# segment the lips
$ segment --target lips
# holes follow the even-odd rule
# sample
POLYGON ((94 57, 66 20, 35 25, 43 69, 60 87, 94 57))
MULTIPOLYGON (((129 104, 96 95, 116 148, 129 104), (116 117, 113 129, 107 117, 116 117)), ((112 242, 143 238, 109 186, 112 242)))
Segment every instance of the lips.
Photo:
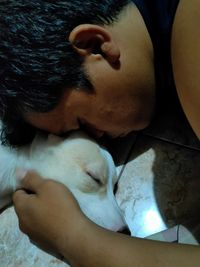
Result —
POLYGON ((98 129, 93 125, 90 123, 89 123, 82 119, 79 119, 79 121, 80 127, 88 133, 96 138, 99 138, 103 137, 106 133, 107 132, 98 129))
POLYGON ((105 136, 106 137, 110 138, 114 139, 112 138, 117 138, 126 136, 129 132, 124 133, 120 134, 112 134, 105 131, 99 129, 95 126, 92 124, 88 122, 83 119, 79 119, 78 121, 79 121, 80 128, 82 129, 91 135, 96 138, 101 138, 105 136))

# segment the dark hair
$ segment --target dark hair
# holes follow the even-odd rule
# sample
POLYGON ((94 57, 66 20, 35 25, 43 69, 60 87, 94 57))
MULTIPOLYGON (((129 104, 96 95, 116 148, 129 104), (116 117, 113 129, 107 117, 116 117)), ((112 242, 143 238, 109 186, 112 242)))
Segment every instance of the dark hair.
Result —
POLYGON ((43 112, 47 112, 53 109, 58 103, 64 89, 71 88, 82 88, 91 89, 92 85, 83 69, 82 59, 77 54, 68 40, 68 36, 73 28, 80 24, 89 23, 102 25, 114 22, 123 7, 127 5, 128 1, 116 0, 91 0, 81 1, 73 0, 69 1, 63 0, 50 0, 46 1, 40 0, 0 0, 0 104, 0 116, 3 123, 3 128, 1 139, 4 143, 8 143, 12 145, 20 145, 28 142, 34 137, 34 129, 23 120, 23 113, 28 111, 43 112))

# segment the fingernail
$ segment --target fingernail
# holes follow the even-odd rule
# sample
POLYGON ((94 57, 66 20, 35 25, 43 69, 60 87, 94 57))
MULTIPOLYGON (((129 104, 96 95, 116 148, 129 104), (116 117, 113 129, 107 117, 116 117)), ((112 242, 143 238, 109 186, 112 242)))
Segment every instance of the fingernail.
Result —
POLYGON ((23 169, 16 169, 15 176, 16 174, 16 178, 19 182, 20 181, 24 178, 28 171, 29 170, 23 169))

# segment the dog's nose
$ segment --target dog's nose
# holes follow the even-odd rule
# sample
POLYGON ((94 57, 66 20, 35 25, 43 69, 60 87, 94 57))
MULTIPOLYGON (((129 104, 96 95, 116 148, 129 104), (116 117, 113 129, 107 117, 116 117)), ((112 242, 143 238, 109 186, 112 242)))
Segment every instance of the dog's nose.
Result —
POLYGON ((131 236, 131 233, 128 227, 126 226, 124 227, 118 231, 116 232, 120 233, 131 236))

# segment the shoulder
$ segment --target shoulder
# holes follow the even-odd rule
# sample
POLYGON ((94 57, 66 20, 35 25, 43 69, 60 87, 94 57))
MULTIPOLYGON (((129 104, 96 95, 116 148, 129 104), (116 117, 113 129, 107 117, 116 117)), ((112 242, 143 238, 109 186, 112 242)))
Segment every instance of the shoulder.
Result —
POLYGON ((176 13, 173 26, 172 35, 171 49, 172 53, 172 62, 175 82, 180 101, 182 105, 184 111, 193 129, 200 139, 200 70, 200 0, 180 0, 176 13))

